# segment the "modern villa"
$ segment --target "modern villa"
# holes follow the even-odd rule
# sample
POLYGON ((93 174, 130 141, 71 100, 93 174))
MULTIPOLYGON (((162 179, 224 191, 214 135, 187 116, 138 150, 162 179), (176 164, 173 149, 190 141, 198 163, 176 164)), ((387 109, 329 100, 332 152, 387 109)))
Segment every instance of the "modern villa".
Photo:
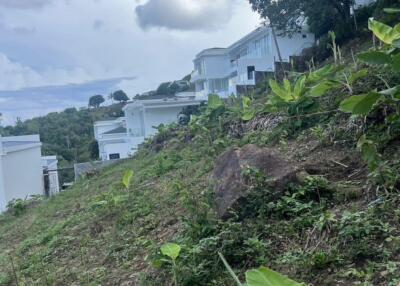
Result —
POLYGON ((99 156, 102 161, 127 158, 135 153, 138 149, 139 145, 143 143, 145 139, 155 135, 157 132, 157 127, 161 124, 169 124, 178 121, 178 116, 185 107, 199 105, 203 101, 192 97, 175 97, 171 98, 156 99, 140 100, 136 100, 127 104, 123 109, 125 116, 114 120, 106 121, 101 121, 95 122, 94 127, 95 138, 98 142, 99 148, 99 156))
POLYGON ((239 87, 255 86, 259 81, 263 80, 266 73, 275 71, 275 62, 279 61, 279 51, 283 62, 289 62, 291 56, 299 55, 303 49, 313 46, 316 39, 312 33, 302 32, 294 35, 290 38, 277 35, 277 44, 275 43, 272 29, 267 26, 261 26, 227 48, 213 48, 204 50, 198 54, 194 60, 194 71, 192 75, 192 81, 195 85, 198 96, 206 96, 211 93, 217 94, 221 97, 226 98, 232 94, 237 95, 239 87), (278 53, 277 45, 280 48, 278 53))

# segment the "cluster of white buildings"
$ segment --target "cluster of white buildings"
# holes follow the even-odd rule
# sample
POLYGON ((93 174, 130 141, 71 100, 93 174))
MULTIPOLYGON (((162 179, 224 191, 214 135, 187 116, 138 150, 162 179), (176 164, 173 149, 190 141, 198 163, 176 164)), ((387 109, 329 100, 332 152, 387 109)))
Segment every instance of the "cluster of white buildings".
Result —
POLYGON ((243 38, 226 48, 212 48, 201 51, 194 60, 194 71, 192 74, 192 81, 195 85, 197 95, 207 96, 209 94, 217 94, 222 97, 227 97, 233 94, 238 95, 240 87, 245 87, 254 86, 264 79, 267 72, 275 72, 275 63, 281 60, 288 63, 290 62, 290 57, 300 55, 303 49, 313 46, 315 42, 315 38, 313 34, 304 31, 289 37, 278 36, 277 34, 275 39, 271 28, 267 26, 261 26, 243 38))
POLYGON ((204 50, 198 54, 194 60, 194 70, 191 79, 195 86, 195 92, 178 94, 173 98, 150 100, 135 100, 124 107, 124 117, 109 121, 99 121, 94 124, 94 134, 99 146, 99 156, 102 161, 127 158, 135 153, 140 145, 147 138, 157 133, 156 127, 162 124, 169 124, 178 120, 178 116, 184 107, 198 105, 207 98, 209 94, 217 94, 224 98, 234 95, 238 95, 240 87, 254 86, 264 79, 266 73, 275 71, 275 63, 279 60, 278 47, 282 61, 289 62, 291 56, 299 55, 304 48, 311 47, 315 41, 314 35, 306 32, 299 33, 290 38, 277 36, 276 43, 270 27, 262 26, 227 48, 213 48, 204 50))
POLYGON ((36 195, 51 195, 59 192, 59 188, 57 166, 58 162, 55 156, 46 157, 42 157, 41 152, 41 143, 38 135, 29 135, 27 136, 0 137, 0 212, 5 211, 8 203, 16 199, 26 199, 36 195))
POLYGON ((127 158, 135 153, 138 149, 139 145, 143 143, 145 139, 157 134, 157 127, 161 124, 169 124, 178 121, 178 116, 184 107, 200 105, 202 100, 193 96, 185 97, 176 96, 172 98, 145 100, 136 100, 126 105, 123 109, 125 116, 111 121, 99 121, 94 123, 94 134, 99 146, 99 158, 103 161, 127 158))

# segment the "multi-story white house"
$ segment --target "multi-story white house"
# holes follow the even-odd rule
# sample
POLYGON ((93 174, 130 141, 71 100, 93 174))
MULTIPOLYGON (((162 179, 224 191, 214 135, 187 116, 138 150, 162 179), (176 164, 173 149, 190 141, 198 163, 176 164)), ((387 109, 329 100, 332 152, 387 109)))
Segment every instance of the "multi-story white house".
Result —
POLYGON ((233 44, 227 48, 213 48, 204 50, 198 54, 194 60, 194 71, 192 75, 192 82, 195 83, 196 91, 199 96, 206 96, 211 93, 216 94, 222 97, 226 97, 232 94, 237 94, 238 90, 238 86, 253 86, 264 77, 265 73, 275 71, 275 62, 279 60, 278 45, 283 62, 289 62, 291 56, 299 55, 303 49, 310 47, 314 44, 315 38, 313 34, 307 32, 303 32, 296 34, 291 37, 285 37, 277 35, 277 44, 275 43, 271 27, 265 26, 261 26, 243 38, 233 44))
POLYGON ((203 101, 192 97, 181 97, 145 100, 136 100, 127 104, 123 109, 125 116, 111 121, 103 121, 95 122, 94 127, 95 137, 98 142, 100 157, 102 161, 114 159, 122 159, 134 154, 138 149, 139 145, 143 143, 145 139, 157 134, 157 127, 161 124, 169 124, 178 121, 178 116, 182 111, 184 107, 199 105, 203 101))
POLYGON ((43 195, 43 175, 41 151, 41 143, 38 135, 30 135, 28 136, 0 137, 0 212, 5 211, 8 203, 15 199, 25 199, 35 195, 43 195))

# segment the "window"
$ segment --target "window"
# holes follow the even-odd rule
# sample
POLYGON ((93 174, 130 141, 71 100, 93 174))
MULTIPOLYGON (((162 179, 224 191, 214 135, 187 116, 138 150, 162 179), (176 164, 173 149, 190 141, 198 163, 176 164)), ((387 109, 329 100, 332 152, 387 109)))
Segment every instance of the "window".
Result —
POLYGON ((209 89, 211 92, 215 92, 226 91, 228 90, 228 83, 229 85, 228 79, 213 79, 209 81, 209 89))
POLYGON ((256 66, 248 66, 247 68, 248 80, 252 80, 254 79, 255 67, 256 66))
POLYGON ((120 154, 118 153, 113 153, 115 154, 110 154, 109 157, 110 160, 120 159, 120 154))

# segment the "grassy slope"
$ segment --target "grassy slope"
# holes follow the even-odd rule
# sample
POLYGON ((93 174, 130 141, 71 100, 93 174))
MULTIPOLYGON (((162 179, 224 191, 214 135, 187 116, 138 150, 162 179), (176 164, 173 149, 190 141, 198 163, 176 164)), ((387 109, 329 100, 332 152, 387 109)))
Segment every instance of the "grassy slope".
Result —
MULTIPOLYGON (((260 115, 250 123, 244 124, 229 112, 223 115, 223 123, 212 125, 207 131, 182 129, 165 131, 135 157, 78 183, 70 190, 50 200, 33 203, 25 212, 18 216, 10 212, 0 217, 0 285, 14 285, 16 275, 20 285, 171 285, 171 266, 161 260, 159 248, 162 243, 173 241, 182 245, 183 250, 178 260, 177 273, 179 285, 234 285, 217 256, 217 252, 221 250, 237 272, 243 274, 247 268, 267 265, 298 280, 321 285, 388 285, 397 286, 400 281, 400 196, 395 192, 384 192, 367 177, 368 171, 355 146, 358 137, 367 129, 369 138, 374 138, 395 177, 400 169, 399 132, 394 127, 388 128, 377 113, 368 122, 340 113, 324 114, 304 118, 300 128, 291 120, 285 121, 271 131, 259 127, 269 115, 260 115), (277 148, 295 164, 307 170, 310 175, 301 186, 289 186, 283 197, 272 199, 273 191, 264 186, 264 178, 253 169, 248 172, 250 187, 255 191, 229 221, 217 220, 213 211, 212 184, 208 179, 216 157, 226 149, 248 143, 277 148), (124 170, 133 169, 135 174, 130 190, 125 190, 121 183, 124 170)), ((373 77, 376 70, 370 70, 370 76, 354 86, 358 94, 382 84, 373 77)), ((346 93, 338 90, 320 102, 322 110, 332 110, 346 93)), ((390 84, 399 84, 399 79, 383 74, 390 84)), ((255 101, 260 104, 266 99, 262 97, 255 101)))

